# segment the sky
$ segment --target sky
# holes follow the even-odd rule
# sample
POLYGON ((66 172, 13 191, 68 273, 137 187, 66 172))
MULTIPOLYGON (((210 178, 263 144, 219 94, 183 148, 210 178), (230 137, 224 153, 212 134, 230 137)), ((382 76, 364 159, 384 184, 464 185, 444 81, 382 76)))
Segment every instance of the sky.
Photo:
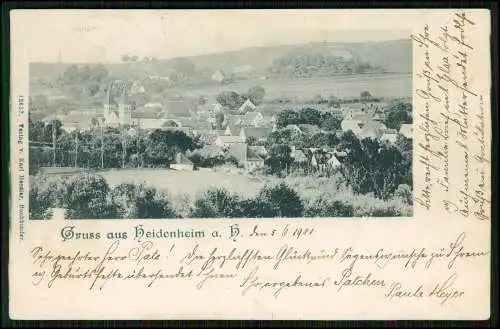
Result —
POLYGON ((323 41, 332 42, 369 42, 410 38, 411 31, 401 19, 395 21, 395 14, 386 10, 374 14, 374 11, 305 10, 254 10, 236 11, 230 10, 218 11, 172 10, 168 11, 148 10, 136 11, 98 10, 47 10, 29 11, 25 10, 19 17, 19 23, 10 28, 30 39, 26 50, 32 62, 54 62, 60 60, 64 62, 118 62, 124 54, 153 57, 160 59, 216 53, 251 47, 271 46, 323 41))

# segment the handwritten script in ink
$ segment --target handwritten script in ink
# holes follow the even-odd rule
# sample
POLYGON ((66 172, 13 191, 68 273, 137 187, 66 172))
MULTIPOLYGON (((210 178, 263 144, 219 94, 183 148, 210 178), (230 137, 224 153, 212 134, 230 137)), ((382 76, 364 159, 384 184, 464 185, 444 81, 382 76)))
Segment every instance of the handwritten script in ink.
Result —
POLYGON ((412 35, 417 54, 416 58, 418 69, 416 73, 418 83, 415 90, 416 96, 424 105, 424 110, 416 118, 416 127, 423 137, 417 144, 415 151, 417 155, 414 165, 423 168, 424 182, 415 192, 415 199, 417 204, 429 210, 437 200, 445 210, 451 213, 457 213, 466 218, 472 217, 482 220, 490 219, 489 178, 489 143, 486 131, 484 96, 474 86, 474 76, 471 68, 481 64, 470 62, 475 51, 472 34, 476 24, 466 12, 457 12, 450 19, 449 24, 437 27, 425 24, 422 31, 412 35))
POLYGON ((36 245, 28 251, 32 266, 32 284, 37 287, 51 289, 59 285, 72 284, 81 285, 91 291, 98 292, 108 288, 113 289, 125 288, 129 282, 138 282, 146 289, 155 288, 166 281, 179 280, 191 282, 195 289, 202 290, 211 285, 238 291, 242 297, 268 294, 277 299, 292 290, 305 289, 324 290, 333 293, 342 294, 354 289, 366 289, 376 291, 380 296, 391 300, 409 298, 431 299, 442 305, 463 297, 465 293, 456 283, 460 278, 455 269, 461 262, 474 263, 489 255, 488 251, 470 249, 467 245, 467 236, 464 231, 450 241, 446 241, 438 248, 431 248, 421 245, 405 249, 366 248, 350 245, 338 245, 333 241, 326 243, 304 244, 295 236, 287 236, 283 234, 288 228, 278 228, 266 231, 256 225, 243 234, 255 247, 240 247, 236 244, 218 244, 215 238, 191 243, 188 248, 178 248, 174 242, 167 242, 154 239, 111 240, 101 252, 79 249, 61 251, 36 245), (402 282, 384 274, 384 269, 393 268, 399 273, 407 271, 425 271, 437 267, 448 273, 438 281, 402 282), (266 247, 266 241, 279 242, 273 247, 266 247))

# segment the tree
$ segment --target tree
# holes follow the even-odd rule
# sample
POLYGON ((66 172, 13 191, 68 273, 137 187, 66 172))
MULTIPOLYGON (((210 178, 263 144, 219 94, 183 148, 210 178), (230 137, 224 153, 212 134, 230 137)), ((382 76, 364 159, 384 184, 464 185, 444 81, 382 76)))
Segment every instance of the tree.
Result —
POLYGON ((366 91, 362 91, 360 94, 360 97, 361 101, 368 101, 372 100, 372 96, 371 96, 370 92, 366 91))
POLYGON ((321 125, 321 128, 325 130, 331 130, 333 131, 341 129, 341 120, 333 116, 329 115, 324 120, 321 125))
POLYGON ((265 161, 265 163, 270 169, 272 173, 280 173, 284 170, 289 169, 293 162, 293 158, 291 156, 291 151, 290 147, 286 144, 276 144, 269 147, 268 157, 265 161))
POLYGON ((281 183, 273 187, 266 186, 262 188, 256 198, 256 202, 260 207, 261 217, 302 217, 304 206, 297 192, 293 189, 284 183, 281 183))
POLYGON ((322 118, 321 112, 315 109, 311 108, 305 108, 299 111, 300 124, 301 123, 306 124, 315 125, 317 126, 321 124, 322 118))
POLYGON ((255 86, 249 89, 247 93, 248 98, 255 104, 260 104, 263 100, 266 93, 266 92, 265 88, 259 85, 257 86, 255 86))
POLYGON ((385 123, 388 128, 395 129, 399 130, 401 124, 412 124, 412 105, 409 103, 398 102, 391 105, 388 111, 387 118, 385 123))
POLYGON ((130 56, 127 54, 122 55, 122 58, 121 58, 123 62, 128 62, 130 60, 130 56))
POLYGON ((217 218, 224 217, 228 218, 241 217, 242 213, 239 204, 239 199, 237 195, 231 193, 223 188, 210 188, 210 189, 197 198, 194 203, 194 208, 190 217, 199 218, 217 218))
POLYGON ((117 211, 120 218, 172 218, 176 217, 170 202, 165 194, 160 193, 154 188, 140 184, 122 183, 113 188, 111 192, 113 200, 117 207, 117 211))
POLYGON ((233 110, 237 109, 245 100, 245 98, 237 93, 233 91, 221 91, 216 97, 217 102, 223 106, 233 110))
POLYGON ((130 61, 135 62, 139 61, 138 60, 138 56, 136 55, 134 55, 130 57, 130 61))
POLYGON ((83 173, 83 174, 76 176, 69 182, 67 192, 68 199, 67 203, 69 219, 89 219, 112 218, 116 218, 117 216, 116 208, 108 196, 109 191, 109 187, 103 177, 88 173, 83 173))
POLYGON ((300 118, 299 113, 290 109, 286 109, 278 113, 276 120, 276 124, 278 128, 283 128, 291 124, 296 124, 300 122, 300 118))

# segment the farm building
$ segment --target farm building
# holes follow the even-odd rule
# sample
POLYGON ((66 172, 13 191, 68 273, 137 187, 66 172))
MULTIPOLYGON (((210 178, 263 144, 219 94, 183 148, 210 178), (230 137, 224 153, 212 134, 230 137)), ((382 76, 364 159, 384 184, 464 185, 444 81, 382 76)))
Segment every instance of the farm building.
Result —
POLYGON ((170 163, 170 168, 176 170, 188 171, 192 171, 194 169, 194 165, 193 164, 184 154, 179 152, 176 156, 175 158, 175 162, 171 164, 170 163))
POLYGON ((296 134, 302 135, 303 133, 301 129, 296 125, 294 124, 290 124, 285 127, 285 130, 289 130, 296 134))

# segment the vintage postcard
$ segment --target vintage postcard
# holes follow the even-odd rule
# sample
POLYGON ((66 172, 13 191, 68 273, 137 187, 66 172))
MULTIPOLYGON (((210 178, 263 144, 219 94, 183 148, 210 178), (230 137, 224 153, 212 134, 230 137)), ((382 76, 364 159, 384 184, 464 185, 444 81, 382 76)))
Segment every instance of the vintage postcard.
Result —
POLYGON ((482 320, 490 318, 491 120, 490 12, 486 10, 440 10, 15 10, 11 12, 11 198, 9 279, 11 319, 153 319, 466 320, 482 320))

